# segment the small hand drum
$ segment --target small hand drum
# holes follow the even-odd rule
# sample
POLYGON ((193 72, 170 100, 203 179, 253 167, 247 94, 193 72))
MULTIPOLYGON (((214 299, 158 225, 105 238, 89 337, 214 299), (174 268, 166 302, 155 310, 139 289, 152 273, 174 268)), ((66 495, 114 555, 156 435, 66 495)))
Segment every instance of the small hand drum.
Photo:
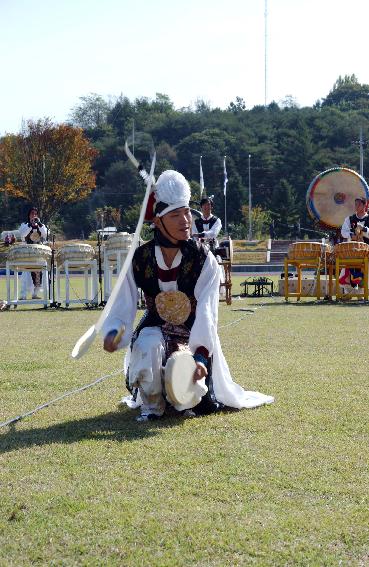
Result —
POLYGON ((205 383, 205 377, 198 381, 194 382, 193 378, 196 368, 196 364, 192 354, 188 351, 176 351, 168 359, 165 368, 164 378, 167 400, 176 410, 181 411, 192 408, 199 404, 203 396, 207 393, 208 389, 205 383))

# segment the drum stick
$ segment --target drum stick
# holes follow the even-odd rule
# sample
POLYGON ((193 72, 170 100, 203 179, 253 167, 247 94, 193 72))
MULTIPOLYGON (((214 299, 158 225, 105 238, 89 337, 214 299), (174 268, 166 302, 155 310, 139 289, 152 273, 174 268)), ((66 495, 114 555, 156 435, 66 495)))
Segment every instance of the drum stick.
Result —
POLYGON ((132 261, 133 255, 138 244, 139 239, 149 197, 152 188, 154 176, 153 177, 156 161, 156 154, 155 152, 152 161, 145 194, 140 213, 139 219, 130 248, 115 285, 102 313, 101 314, 96 324, 91 326, 80 338, 76 343, 72 351, 71 356, 76 359, 80 358, 86 353, 99 332, 101 331, 102 327, 112 308, 120 292, 127 273, 132 261))

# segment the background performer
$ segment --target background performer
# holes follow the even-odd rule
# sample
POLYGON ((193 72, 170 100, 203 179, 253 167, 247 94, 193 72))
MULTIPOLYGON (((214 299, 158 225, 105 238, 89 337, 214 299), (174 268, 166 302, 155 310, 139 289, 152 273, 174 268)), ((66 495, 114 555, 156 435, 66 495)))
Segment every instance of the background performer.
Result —
MULTIPOLYGON (((40 221, 37 208, 32 206, 27 215, 28 221, 21 224, 19 230, 22 241, 26 242, 28 244, 42 244, 47 237, 47 227, 40 221)), ((21 294, 20 299, 22 300, 26 299, 28 286, 32 288, 32 299, 41 299, 40 295, 42 291, 42 271, 32 272, 31 273, 32 282, 29 281, 29 272, 23 271, 21 278, 21 294)))
POLYGON ((195 219, 192 224, 192 237, 204 239, 210 246, 213 252, 218 246, 217 238, 222 226, 221 220, 219 218, 212 214, 212 210, 213 202, 208 196, 200 200, 200 205, 202 213, 200 218, 195 219))

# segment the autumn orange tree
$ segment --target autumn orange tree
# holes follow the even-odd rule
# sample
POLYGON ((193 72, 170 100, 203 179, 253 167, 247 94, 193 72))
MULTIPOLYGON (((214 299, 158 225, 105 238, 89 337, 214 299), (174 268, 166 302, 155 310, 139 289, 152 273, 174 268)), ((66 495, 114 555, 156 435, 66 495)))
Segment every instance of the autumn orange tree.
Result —
POLYGON ((50 221, 60 210, 64 204, 80 201, 87 197, 95 186, 95 174, 92 169, 92 165, 97 152, 90 144, 84 135, 82 129, 65 124, 54 125, 49 118, 36 121, 29 120, 23 124, 21 131, 17 134, 8 134, 0 142, 0 190, 5 191, 10 196, 22 198, 38 207, 40 214, 45 221, 50 221))

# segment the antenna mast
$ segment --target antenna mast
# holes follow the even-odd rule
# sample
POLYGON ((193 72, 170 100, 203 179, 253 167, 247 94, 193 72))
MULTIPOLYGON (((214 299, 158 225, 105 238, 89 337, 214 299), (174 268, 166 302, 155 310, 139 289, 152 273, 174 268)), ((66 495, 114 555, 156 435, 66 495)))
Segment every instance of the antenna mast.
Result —
POLYGON ((264 92, 265 98, 264 105, 267 106, 267 0, 265 0, 265 10, 264 14, 265 22, 264 46, 265 50, 265 55, 264 59, 265 67, 265 74, 264 78, 265 84, 265 94, 264 92))

